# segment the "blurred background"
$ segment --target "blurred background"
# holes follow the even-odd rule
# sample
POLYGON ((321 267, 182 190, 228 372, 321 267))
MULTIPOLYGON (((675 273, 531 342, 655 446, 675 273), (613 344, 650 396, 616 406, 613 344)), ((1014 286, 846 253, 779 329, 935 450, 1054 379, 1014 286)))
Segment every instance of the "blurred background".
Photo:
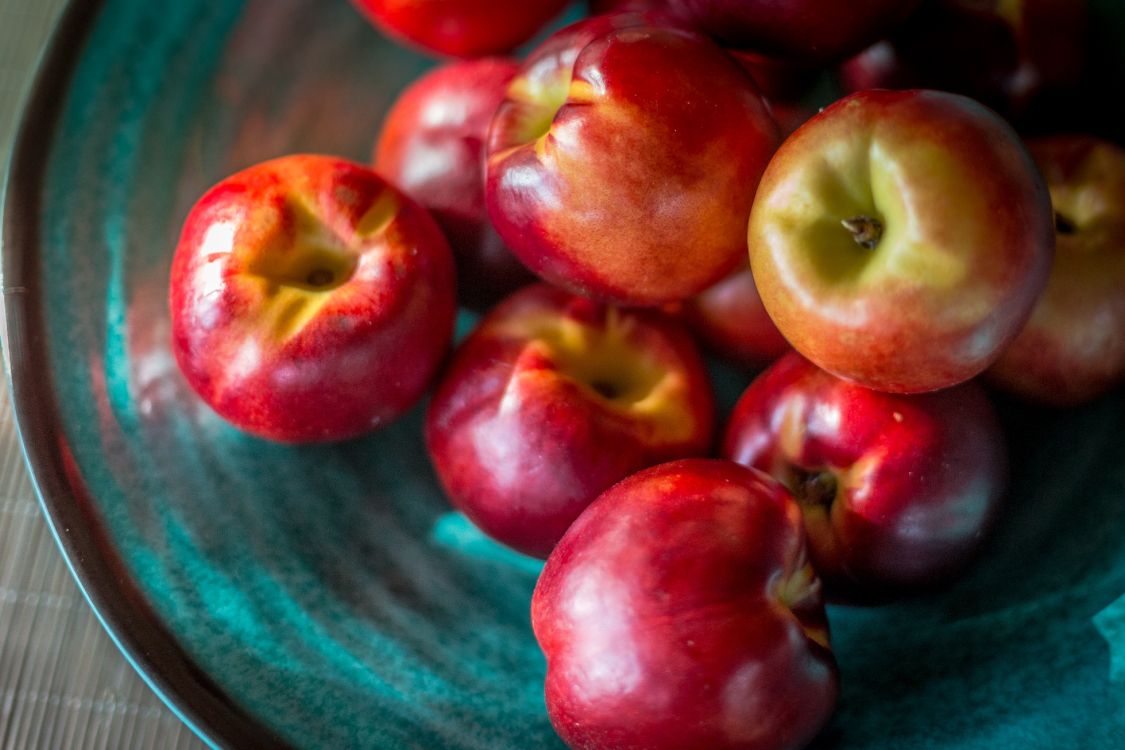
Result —
MULTIPOLYGON (((157 748, 170 750, 201 749, 204 745, 168 710, 128 664, 104 632, 77 587, 40 512, 15 434, 7 383, 0 387, 0 749, 9 750, 28 748, 157 748)), ((39 58, 64 2, 60 0, 0 0, 0 168, 6 172, 22 104, 39 58)))

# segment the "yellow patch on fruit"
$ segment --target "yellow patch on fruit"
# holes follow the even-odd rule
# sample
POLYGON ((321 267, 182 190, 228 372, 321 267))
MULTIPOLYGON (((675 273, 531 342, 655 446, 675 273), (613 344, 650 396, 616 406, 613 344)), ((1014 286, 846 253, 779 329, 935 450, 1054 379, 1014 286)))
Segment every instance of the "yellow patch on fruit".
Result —
POLYGON ((927 143, 910 142, 908 150, 887 148, 877 140, 871 147, 870 183, 874 206, 886 219, 883 243, 896 251, 880 253, 879 277, 891 276, 901 279, 925 279, 926 284, 934 288, 954 288, 962 283, 968 266, 960 247, 979 245, 971 217, 979 211, 977 194, 959 195, 954 186, 973 183, 972 177, 961 174, 960 164, 947 158, 937 146, 927 143), (941 194, 946 209, 938 221, 928 221, 914 205, 934 205, 924 200, 911 201, 911 175, 926 174, 925 184, 941 194), (964 245, 960 246, 947 238, 953 235, 963 237, 964 245))
MULTIPOLYGON (((1072 172, 1067 175, 1050 169, 1045 173, 1053 205, 1057 213, 1073 226, 1075 234, 1108 232, 1115 236, 1120 234, 1120 225, 1125 224, 1120 204, 1116 199, 1125 192, 1125 150, 1105 142, 1098 142, 1072 172)), ((1115 242, 1066 243, 1082 249, 1117 246, 1115 242)))
POLYGON ((604 403, 621 412, 645 418, 653 428, 655 435, 668 441, 677 441, 689 438, 694 428, 688 401, 688 385, 684 376, 661 363, 657 358, 631 341, 637 322, 636 317, 609 307, 603 327, 588 326, 571 318, 533 314, 506 324, 502 334, 536 342, 556 365, 559 374, 589 391, 604 403))
MULTIPOLYGON (((261 308, 266 327, 277 341, 285 342, 295 336, 313 319, 330 298, 329 293, 346 283, 354 272, 358 260, 315 214, 299 196, 289 196, 286 205, 293 232, 276 234, 273 241, 253 245, 243 267, 245 277, 254 283, 263 300, 261 308)), ((369 217, 372 230, 384 230, 390 219, 383 219, 389 209, 391 219, 396 205, 389 206, 380 198, 360 223, 369 217)), ((383 195, 395 199, 389 191, 383 195)))
POLYGON ((924 279, 928 287, 953 288, 962 283, 967 272, 966 249, 981 244, 974 227, 988 223, 971 221, 980 210, 978 194, 957 192, 956 186, 973 184, 973 178, 961 173, 961 165, 946 158, 937 147, 895 133, 878 133, 873 137, 823 145, 814 157, 794 162, 786 175, 763 201, 769 203, 768 210, 755 210, 751 222, 750 243, 786 249, 780 254, 807 268, 800 275, 820 278, 823 291, 881 285, 890 280, 912 285, 914 279, 924 279), (872 246, 864 246, 845 224, 861 218, 878 221, 881 234, 872 246), (917 207, 943 206, 936 220, 917 207), (925 173, 925 181, 910 178, 925 173))
POLYGON ((785 400, 779 415, 778 437, 781 454, 778 458, 782 465, 788 461, 796 461, 802 454, 807 438, 807 406, 804 398, 800 396, 794 396, 785 400))
POLYGON ((262 316, 266 322, 266 330, 271 331, 276 340, 283 342, 290 340, 301 332, 309 322, 315 318, 329 298, 326 293, 306 290, 297 287, 280 285, 266 291, 266 302, 263 308, 262 316))
MULTIPOLYGON (((867 451, 865 455, 848 467, 837 467, 833 469, 838 477, 838 485, 841 489, 846 488, 852 488, 851 495, 853 502, 852 508, 861 510, 867 507, 863 502, 865 496, 859 488, 871 487, 873 483, 872 475, 881 468, 886 458, 886 449, 881 449, 867 451)), ((900 413, 895 420, 901 422, 902 417, 900 413)))
POLYGON ((398 213, 400 208, 398 199, 393 190, 384 190, 361 217, 357 223, 355 230, 358 238, 366 240, 384 233, 398 213))
MULTIPOLYGON (((791 613, 796 609, 803 607, 808 600, 818 600, 821 584, 811 564, 806 564, 799 569, 776 580, 773 585, 772 594, 779 606, 791 613)), ((807 637, 826 648, 830 648, 829 634, 827 627, 799 622, 807 637)))
POLYGON ((593 103, 599 98, 599 92, 596 87, 584 80, 576 79, 570 82, 566 101, 569 103, 586 104, 593 103))
POLYGON ((551 135, 548 131, 535 140, 534 145, 534 149, 537 159, 541 162, 545 161, 549 156, 549 152, 551 143, 551 135))
POLYGON ((1021 28, 1021 20, 1024 12, 1023 8, 1025 0, 997 0, 995 10, 998 15, 1010 24, 1017 29, 1021 28))
POLYGON ((514 123, 511 131, 516 142, 529 143, 537 140, 549 132, 555 115, 572 94, 572 70, 569 66, 561 65, 554 69, 516 77, 508 87, 507 98, 514 123))

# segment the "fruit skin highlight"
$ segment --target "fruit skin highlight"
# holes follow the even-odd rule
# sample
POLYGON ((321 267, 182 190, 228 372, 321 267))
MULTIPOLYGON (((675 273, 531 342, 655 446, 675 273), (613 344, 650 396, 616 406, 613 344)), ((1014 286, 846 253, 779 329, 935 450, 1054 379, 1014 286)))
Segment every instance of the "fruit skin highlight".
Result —
POLYGON ((934 91, 865 91, 838 101, 800 127, 778 150, 763 177, 751 216, 748 237, 752 271, 767 312, 794 348, 823 369, 874 389, 895 392, 923 392, 949 387, 977 375, 994 362, 1026 322, 1047 281, 1055 243, 1053 213, 1045 182, 1017 135, 998 116, 966 97, 934 91))
POLYGON ((730 56, 703 36, 662 25, 650 15, 629 13, 590 18, 559 31, 531 54, 514 80, 490 127, 485 198, 496 229, 523 263, 549 282, 578 294, 617 304, 656 305, 679 300, 698 293, 733 270, 745 253, 745 228, 759 177, 780 138, 777 126, 752 80, 730 56))
POLYGON ((705 454, 710 447, 714 425, 714 408, 710 382, 693 340, 677 321, 657 311, 614 309, 542 284, 522 289, 493 310, 458 349, 430 404, 425 427, 426 442, 435 470, 451 502, 488 535, 527 554, 544 558, 580 512, 611 484, 642 468, 674 458, 705 454))
POLYGON ((187 217, 172 263, 170 289, 173 353, 191 387, 222 417, 243 430, 273 440, 296 443, 338 440, 353 437, 387 424, 411 406, 425 391, 449 347, 455 310, 453 259, 443 235, 426 211, 366 167, 333 157, 300 154, 260 163, 219 182, 196 203, 187 217))
POLYGON ((693 459, 667 463, 639 472, 610 488, 578 518, 549 557, 533 594, 531 616, 534 633, 547 659, 546 704, 553 727, 570 747, 588 750, 767 750, 804 748, 834 712, 839 681, 818 581, 807 559, 799 509, 787 490, 763 474, 726 461, 693 459))
POLYGON ((801 505, 811 558, 831 599, 859 603, 881 602, 948 584, 976 556, 997 516, 1007 481, 1006 443, 993 409, 980 386, 972 382, 931 394, 905 395, 881 393, 835 377, 792 352, 779 360, 750 385, 738 402, 726 430, 720 455, 768 473, 791 490, 801 505))
POLYGON ((1125 381, 1125 150, 1114 144, 1091 136, 1073 135, 1031 139, 1027 145, 1046 179, 1056 213, 1057 250, 1048 285, 1026 326, 987 374, 993 383, 1026 398, 1057 406, 1072 406, 1094 399, 1125 381))

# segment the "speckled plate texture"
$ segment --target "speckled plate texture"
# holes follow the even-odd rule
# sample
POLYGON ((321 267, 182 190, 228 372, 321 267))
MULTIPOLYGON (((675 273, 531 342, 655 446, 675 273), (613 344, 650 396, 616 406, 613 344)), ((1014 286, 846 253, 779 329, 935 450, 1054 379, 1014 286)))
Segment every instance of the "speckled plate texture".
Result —
MULTIPOLYGON (((534 749, 561 747, 547 721, 541 692, 544 664, 529 627, 528 607, 539 564, 491 544, 448 508, 429 469, 420 434, 420 409, 376 436, 333 446, 286 447, 255 440, 223 424, 187 389, 170 356, 166 288, 171 255, 181 222, 194 199, 213 182, 251 163, 293 151, 327 152, 366 161, 383 112, 403 86, 431 63, 380 38, 345 0, 176 0, 107 0, 73 5, 39 78, 9 181, 4 218, 6 345, 21 433, 47 515, 76 576, 110 633, 149 682, 197 732, 216 745, 245 747, 534 749)), ((977 569, 942 595, 882 608, 830 610, 844 693, 835 720, 817 744, 826 748, 1125 748, 1125 695, 1120 666, 1125 578, 1125 396, 1119 392, 1081 410, 1054 412, 1001 403, 1014 451, 1013 484, 1004 522, 977 569)), ((749 378, 721 372, 727 404, 749 378)))

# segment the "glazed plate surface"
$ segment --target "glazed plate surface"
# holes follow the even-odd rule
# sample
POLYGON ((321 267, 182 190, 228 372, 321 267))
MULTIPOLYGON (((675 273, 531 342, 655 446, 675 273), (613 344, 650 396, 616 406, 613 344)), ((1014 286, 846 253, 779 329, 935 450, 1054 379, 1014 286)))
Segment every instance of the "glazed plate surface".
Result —
MULTIPOLYGON (((166 287, 172 250, 188 207, 212 182, 254 162, 292 152, 324 152, 366 161, 381 118, 399 90, 432 63, 378 36, 346 1, 279 0, 107 0, 73 6, 39 79, 7 189, 4 220, 5 341, 22 437, 49 520, 78 579, 112 635, 157 691, 202 735, 217 745, 492 750, 561 747, 546 718, 541 692, 544 664, 530 631, 528 607, 539 564, 491 544, 446 505, 429 467, 420 435, 420 409, 377 435, 344 444, 301 448, 267 444, 224 425, 189 390, 170 357, 166 287)), ((833 608, 830 614, 845 689, 838 713, 820 744, 834 748, 1040 748, 1125 746, 1125 693, 1120 672, 1125 574, 1125 394, 1117 393, 1083 409, 1062 413, 1001 404, 1014 449, 1013 484, 1003 525, 974 573, 941 595, 874 610, 833 608)), ((720 371, 729 404, 749 377, 720 371)))

